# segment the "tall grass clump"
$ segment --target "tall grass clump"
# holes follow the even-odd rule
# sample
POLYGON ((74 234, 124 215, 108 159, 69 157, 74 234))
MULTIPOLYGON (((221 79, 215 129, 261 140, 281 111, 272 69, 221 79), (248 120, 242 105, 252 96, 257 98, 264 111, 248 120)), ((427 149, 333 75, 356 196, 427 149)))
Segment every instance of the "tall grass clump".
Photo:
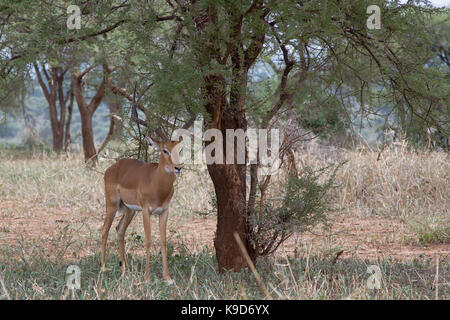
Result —
POLYGON ((357 152, 347 152, 348 163, 343 168, 340 178, 343 184, 343 192, 341 201, 344 206, 357 208, 361 209, 360 213, 371 214, 380 214, 404 217, 427 214, 436 215, 450 213, 450 204, 448 198, 450 191, 450 164, 448 154, 441 152, 416 152, 403 149, 391 149, 383 151, 378 159, 378 152, 361 151, 357 152))
POLYGON ((380 216, 398 218, 404 221, 422 242, 450 242, 450 203, 448 195, 450 194, 450 155, 445 152, 409 150, 405 144, 388 147, 383 150, 373 150, 368 147, 361 147, 356 150, 322 149, 313 143, 296 155, 300 166, 322 167, 334 159, 348 160, 337 173, 336 182, 341 186, 335 194, 335 201, 344 212, 361 216, 380 216))
MULTIPOLYGON (((18 201, 35 206, 55 208, 67 208, 75 212, 80 211, 97 213, 101 216, 104 212, 104 189, 103 174, 106 169, 116 161, 112 159, 101 159, 95 168, 86 167, 81 154, 69 153, 60 154, 43 152, 36 150, 32 152, 13 152, 3 149, 0 153, 0 198, 4 200, 18 201)), ((208 203, 211 199, 212 184, 206 172, 192 167, 187 166, 177 181, 174 200, 171 206, 178 214, 189 214, 211 208, 208 203)))
MULTIPOLYGON (((103 198, 102 175, 95 171, 86 167, 83 162, 82 158, 70 153, 61 155, 43 153, 39 153, 29 156, 17 157, 13 157, 8 154, 2 154, 2 160, 0 166, 0 197, 5 200, 14 200, 26 203, 31 203, 41 206, 56 208, 70 207, 74 209, 79 208, 83 208, 89 211, 95 211, 99 209, 101 200, 103 198)), ((102 170, 101 166, 98 170, 102 170)))

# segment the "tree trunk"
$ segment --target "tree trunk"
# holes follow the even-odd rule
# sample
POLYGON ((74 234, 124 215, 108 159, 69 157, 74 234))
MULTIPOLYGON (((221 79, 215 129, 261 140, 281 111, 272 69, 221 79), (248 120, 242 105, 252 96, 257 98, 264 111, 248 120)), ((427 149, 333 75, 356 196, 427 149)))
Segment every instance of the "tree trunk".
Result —
POLYGON ((245 177, 242 173, 245 169, 245 165, 223 165, 213 164, 208 166, 208 170, 213 182, 217 199, 218 212, 217 229, 214 243, 218 265, 220 271, 228 270, 232 270, 237 272, 248 266, 243 254, 234 237, 234 233, 237 233, 243 242, 250 257, 254 259, 255 255, 252 247, 249 242, 247 226, 246 203, 245 177))
POLYGON ((53 143, 52 149, 57 152, 62 151, 63 147, 64 131, 66 103, 63 92, 63 84, 65 71, 60 67, 50 67, 49 73, 46 69, 45 65, 42 63, 42 69, 39 69, 37 62, 33 63, 37 78, 49 106, 49 114, 53 143), (47 84, 45 84, 43 76, 45 76, 47 84), (59 103, 59 118, 58 115, 58 101, 59 103))
POLYGON ((94 114, 101 102, 105 94, 105 80, 104 78, 99 86, 95 95, 91 100, 89 104, 85 101, 82 91, 82 80, 84 76, 92 70, 95 66, 90 66, 80 73, 78 74, 72 72, 72 90, 80 113, 81 119, 82 142, 85 160, 85 162, 94 165, 97 163, 97 151, 95 147, 92 120, 94 114))
MULTIPOLYGON (((229 28, 233 31, 224 51, 220 46, 218 17, 220 10, 211 2, 202 8, 194 6, 193 15, 199 43, 198 50, 198 67, 205 72, 203 92, 207 101, 205 107, 212 119, 210 127, 221 130, 222 134, 226 139, 226 129, 242 129, 245 133, 247 129, 247 122, 245 110, 245 101, 248 71, 255 61, 263 47, 267 25, 265 18, 269 11, 257 1, 253 1, 252 5, 242 14, 229 8, 229 28), (258 26, 254 27, 251 39, 244 45, 240 37, 243 23, 244 16, 249 14, 254 10, 259 10, 258 26), (215 72, 217 63, 229 72, 215 72), (231 72, 231 84, 226 78, 231 72), (211 32, 216 28, 218 32, 211 32)), ((247 210, 246 191, 246 164, 237 164, 237 147, 234 151, 234 164, 208 164, 208 170, 214 185, 217 200, 218 212, 217 230, 214 244, 220 272, 231 269, 238 273, 242 268, 248 267, 247 262, 234 236, 235 232, 240 237, 249 256, 255 263, 256 251, 251 241, 252 236, 249 221, 249 216, 253 210, 247 210)), ((223 154, 226 155, 226 143, 223 143, 223 154)), ((246 153, 244 160, 248 161, 246 153)), ((247 152, 244 142, 245 153, 247 152)))
POLYGON ((70 101, 68 107, 68 113, 66 122, 65 127, 64 149, 64 151, 68 151, 71 141, 70 126, 72 117, 73 109, 73 104, 74 96, 72 91, 70 94, 70 101))
POLYGON ((92 116, 89 111, 82 113, 80 109, 81 120, 81 124, 82 142, 85 162, 96 163, 97 161, 97 152, 95 147, 94 140, 92 121, 92 116))
MULTIPOLYGON (((246 194, 246 164, 237 164, 237 148, 234 148, 234 164, 208 164, 208 170, 214 185, 217 200, 218 212, 217 229, 214 243, 219 271, 230 270, 237 272, 248 266, 242 251, 234 237, 234 233, 238 234, 252 260, 256 259, 255 252, 251 244, 249 235, 246 194)), ((245 89, 235 87, 239 92, 234 91, 231 95, 230 104, 226 100, 224 80, 221 76, 206 76, 205 89, 208 93, 209 101, 205 107, 212 117, 211 127, 221 130, 225 142, 226 129, 247 129, 247 121, 242 108, 243 104, 243 93, 245 89)), ((227 143, 223 143, 223 154, 226 155, 227 143)), ((245 87, 245 74, 239 83, 245 87)))
MULTIPOLYGON (((117 97, 117 95, 111 92, 107 92, 105 95, 105 101, 108 105, 111 117, 114 115, 121 115, 122 103, 121 105, 120 97, 117 97)), ((119 141, 122 135, 122 126, 118 125, 113 127, 113 132, 111 133, 111 137, 110 139, 119 141)))
POLYGON ((57 112, 56 101, 49 101, 49 105, 50 119, 53 142, 53 146, 52 147, 53 151, 58 152, 62 151, 63 147, 63 140, 64 134, 59 122, 57 112))

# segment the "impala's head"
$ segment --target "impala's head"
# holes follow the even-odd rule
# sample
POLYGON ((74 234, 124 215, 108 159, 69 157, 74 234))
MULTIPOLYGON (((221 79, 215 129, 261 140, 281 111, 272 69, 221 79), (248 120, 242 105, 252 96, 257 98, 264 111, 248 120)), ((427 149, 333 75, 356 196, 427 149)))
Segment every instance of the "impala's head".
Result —
POLYGON ((160 150, 160 159, 164 160, 165 170, 169 172, 180 173, 183 166, 180 160, 180 156, 181 146, 183 146, 179 143, 183 140, 181 136, 179 141, 171 141, 171 140, 163 142, 153 139, 147 135, 146 141, 149 145, 159 150, 160 150))

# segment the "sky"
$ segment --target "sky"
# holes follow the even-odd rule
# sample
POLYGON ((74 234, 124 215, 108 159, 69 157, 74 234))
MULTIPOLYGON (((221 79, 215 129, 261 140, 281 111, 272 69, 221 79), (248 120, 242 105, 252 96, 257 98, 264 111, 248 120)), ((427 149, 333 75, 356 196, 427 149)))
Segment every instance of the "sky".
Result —
MULTIPOLYGON (((428 0, 436 7, 442 7, 444 6, 449 7, 450 5, 450 0, 428 0)), ((406 0, 401 0, 400 2, 402 3, 406 3, 408 1, 406 0)))
POLYGON ((447 8, 450 4, 450 0, 430 0, 430 1, 434 6, 438 7, 447 6, 447 8))
MULTIPOLYGON (((428 0, 436 7, 442 7, 444 6, 449 7, 450 5, 450 0, 428 0)), ((405 3, 408 1, 406 0, 400 0, 400 3, 405 3)))

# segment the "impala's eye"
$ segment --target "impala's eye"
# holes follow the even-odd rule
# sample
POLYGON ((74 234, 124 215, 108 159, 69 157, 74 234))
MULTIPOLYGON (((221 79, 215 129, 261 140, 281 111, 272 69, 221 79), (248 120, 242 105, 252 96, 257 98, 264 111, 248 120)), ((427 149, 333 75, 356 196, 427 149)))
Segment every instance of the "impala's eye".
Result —
POLYGON ((169 155, 170 154, 168 150, 167 149, 163 149, 163 152, 167 155, 169 155))

